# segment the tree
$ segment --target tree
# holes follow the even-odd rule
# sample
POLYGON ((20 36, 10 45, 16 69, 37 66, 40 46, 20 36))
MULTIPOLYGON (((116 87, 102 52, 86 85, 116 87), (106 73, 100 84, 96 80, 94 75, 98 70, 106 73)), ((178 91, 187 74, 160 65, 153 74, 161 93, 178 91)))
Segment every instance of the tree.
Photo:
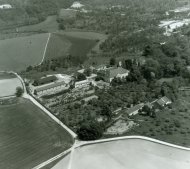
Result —
POLYGON ((111 119, 112 113, 110 107, 106 106, 108 105, 103 105, 101 112, 101 114, 108 117, 108 119, 111 119))
POLYGON ((82 125, 77 131, 78 136, 80 140, 95 140, 101 138, 103 134, 103 127, 97 122, 92 121, 90 122, 84 122, 82 125))
POLYGON ((110 65, 113 66, 117 63, 116 62, 115 58, 111 58, 110 61, 110 65))
POLYGON ((85 69, 84 73, 87 77, 91 76, 92 71, 91 70, 90 68, 86 69, 85 69))
POLYGON ((21 97, 23 95, 24 91, 21 87, 17 87, 16 89, 16 93, 15 93, 17 97, 21 97))
POLYGON ((86 76, 82 73, 78 73, 77 76, 76 80, 79 81, 86 80, 86 76))
POLYGON ((61 22, 59 25, 59 29, 61 30, 65 30, 65 27, 63 23, 61 22))

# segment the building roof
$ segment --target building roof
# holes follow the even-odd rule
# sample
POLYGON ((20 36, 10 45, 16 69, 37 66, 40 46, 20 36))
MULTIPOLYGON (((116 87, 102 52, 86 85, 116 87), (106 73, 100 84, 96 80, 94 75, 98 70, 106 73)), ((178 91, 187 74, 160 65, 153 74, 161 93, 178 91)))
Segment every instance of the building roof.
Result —
POLYGON ((92 96, 90 96, 82 99, 86 102, 87 102, 93 99, 98 99, 98 96, 94 95, 92 96))
POLYGON ((133 107, 127 110, 127 112, 129 115, 134 112, 139 110, 140 109, 144 106, 144 103, 142 103, 137 105, 136 105, 133 107))
POLYGON ((121 67, 116 67, 118 68, 113 68, 109 70, 108 71, 109 77, 112 78, 116 77, 118 74, 125 74, 130 72, 128 70, 121 67))
POLYGON ((165 96, 163 97, 158 100, 157 101, 157 102, 159 105, 164 106, 166 104, 171 103, 171 100, 165 96))
POLYGON ((37 81, 39 85, 44 84, 45 84, 56 81, 57 80, 56 76, 48 76, 43 78, 37 79, 37 81))
POLYGON ((57 87, 63 85, 65 85, 65 82, 63 81, 59 82, 58 82, 44 86, 36 88, 36 90, 35 88, 36 92, 38 92, 46 90, 57 87))
POLYGON ((86 83, 91 83, 87 80, 85 80, 81 81, 75 82, 75 85, 78 85, 86 83))

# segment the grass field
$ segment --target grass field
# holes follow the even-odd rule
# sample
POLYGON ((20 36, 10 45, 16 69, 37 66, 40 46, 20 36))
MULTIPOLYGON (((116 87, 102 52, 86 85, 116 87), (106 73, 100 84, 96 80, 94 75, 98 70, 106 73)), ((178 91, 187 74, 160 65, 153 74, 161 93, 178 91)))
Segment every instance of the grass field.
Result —
POLYGON ((80 32, 74 31, 70 32, 64 31, 66 32, 53 33, 51 36, 46 53, 46 59, 58 58, 59 57, 64 57, 69 54, 70 54, 73 56, 81 56, 85 57, 86 56, 93 50, 97 52, 99 52, 99 45, 104 39, 105 41, 106 36, 102 34, 98 33, 90 32, 80 32))
POLYGON ((190 152, 183 150, 152 142, 144 140, 138 139, 125 139, 127 140, 114 141, 103 143, 89 145, 76 149, 73 153, 71 158, 71 155, 66 156, 63 160, 53 167, 53 169, 89 169, 89 165, 91 169, 189 169, 190 163, 190 152), (71 166, 70 168, 68 164, 71 159, 71 166))
POLYGON ((8 70, 19 71, 24 69, 30 65, 35 65, 40 63, 42 59, 45 46, 48 38, 48 34, 37 34, 39 35, 35 35, 29 36, 16 38, 3 40, 0 40, 0 70, 8 70))
POLYGON ((20 27, 17 29, 21 32, 30 32, 30 31, 32 32, 35 31, 33 32, 38 31, 42 31, 53 32, 57 30, 58 30, 58 24, 56 20, 57 18, 57 16, 48 16, 46 20, 38 24, 31 25, 20 27))
POLYGON ((18 87, 22 87, 22 83, 21 83, 20 79, 17 78, 16 75, 7 73, 0 73, 0 98, 3 97, 11 96, 15 95, 16 89, 18 87))
POLYGON ((27 100, 20 99, 19 104, 6 106, 0 106, 0 164, 0 168, 5 169, 28 169, 33 167, 43 162, 67 149, 72 145, 73 141, 70 135, 61 127, 51 119, 42 111, 37 107, 27 100))
POLYGON ((7 79, 16 78, 17 76, 15 74, 4 72, 0 72, 0 80, 7 79))

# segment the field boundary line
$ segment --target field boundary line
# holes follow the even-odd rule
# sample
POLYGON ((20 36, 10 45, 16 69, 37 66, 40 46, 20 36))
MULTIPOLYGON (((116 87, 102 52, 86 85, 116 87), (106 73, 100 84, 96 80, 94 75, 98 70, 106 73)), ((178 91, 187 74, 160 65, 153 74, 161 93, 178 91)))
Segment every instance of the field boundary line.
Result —
POLYGON ((52 162, 53 162, 58 159, 66 155, 72 151, 72 146, 71 148, 59 154, 44 162, 33 168, 31 169, 42 169, 40 168, 44 167, 52 162))
POLYGON ((107 139, 104 139, 92 141, 79 141, 76 146, 76 148, 81 148, 79 147, 87 146, 89 145, 109 142, 116 141, 131 139, 138 139, 148 141, 159 144, 170 147, 180 149, 186 151, 190 151, 190 148, 181 146, 179 145, 177 145, 163 141, 158 140, 156 139, 143 136, 122 136, 124 137, 119 137, 107 139))
MULTIPOLYGON (((168 146, 169 147, 178 149, 186 151, 190 151, 190 148, 184 147, 162 141, 152 138, 141 136, 124 136, 122 137, 118 137, 114 138, 104 139, 92 141, 82 141, 76 140, 75 144, 69 149, 68 153, 74 153, 75 150, 79 148, 86 147, 84 146, 89 146, 94 144, 98 144, 110 142, 117 141, 128 140, 137 139, 151 142, 159 144, 164 146, 168 146)), ((74 155, 72 154, 70 155, 72 155, 69 160, 69 164, 67 169, 70 169, 73 161, 71 160, 73 160, 72 156, 74 155)), ((49 164, 51 159, 46 162, 42 163, 42 166, 42 167, 46 166, 43 164, 49 164)), ((35 169, 41 169, 39 168, 32 168, 35 169)), ((40 167, 41 165, 41 164, 39 165, 40 167)), ((52 160, 51 162, 53 162, 52 160)))
POLYGON ((37 65, 40 66, 42 64, 45 58, 46 53, 49 42, 49 41, 51 37, 51 32, 50 34, 49 32, 48 37, 45 47, 43 54, 43 56, 41 62, 37 65))
POLYGON ((27 94, 27 95, 28 96, 24 97, 28 99, 32 102, 43 111, 51 118, 58 124, 68 132, 68 133, 73 137, 74 141, 77 136, 77 134, 75 133, 69 128, 64 124, 56 117, 47 109, 41 104, 33 97, 31 95, 27 94))

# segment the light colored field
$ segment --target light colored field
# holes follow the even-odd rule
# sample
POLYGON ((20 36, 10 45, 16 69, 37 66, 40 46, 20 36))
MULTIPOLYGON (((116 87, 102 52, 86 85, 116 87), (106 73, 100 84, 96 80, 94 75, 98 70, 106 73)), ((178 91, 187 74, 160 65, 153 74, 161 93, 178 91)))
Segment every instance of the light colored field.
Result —
POLYGON ((22 85, 21 81, 17 78, 14 78, 10 79, 1 79, 0 82, 0 98, 3 97, 15 95, 16 89, 18 87, 22 87, 22 85))
POLYGON ((62 152, 71 147, 73 140, 71 136, 60 126, 56 123, 37 107, 27 100, 20 99, 19 103, 14 105, 4 106, 0 106, 0 169, 30 169, 55 156, 62 152))
POLYGON ((42 59, 45 46, 48 38, 48 34, 37 34, 39 35, 35 35, 29 36, 16 38, 3 40, 0 40, 0 70, 8 70, 19 71, 24 69, 30 65, 35 65, 40 63, 42 59))
POLYGON ((20 32, 27 31, 42 31, 53 32, 57 30, 58 30, 58 24, 56 20, 57 18, 57 16, 48 16, 46 20, 38 24, 30 25, 21 27, 18 29, 20 32))
POLYGON ((73 155, 68 156, 55 166, 54 165, 53 169, 111 169, 190 169, 190 151, 183 150, 171 147, 157 143, 140 139, 128 139, 126 140, 115 141, 109 142, 96 144, 82 147, 75 150, 73 155), (69 167, 68 162, 69 158, 70 159, 72 160, 69 167))

